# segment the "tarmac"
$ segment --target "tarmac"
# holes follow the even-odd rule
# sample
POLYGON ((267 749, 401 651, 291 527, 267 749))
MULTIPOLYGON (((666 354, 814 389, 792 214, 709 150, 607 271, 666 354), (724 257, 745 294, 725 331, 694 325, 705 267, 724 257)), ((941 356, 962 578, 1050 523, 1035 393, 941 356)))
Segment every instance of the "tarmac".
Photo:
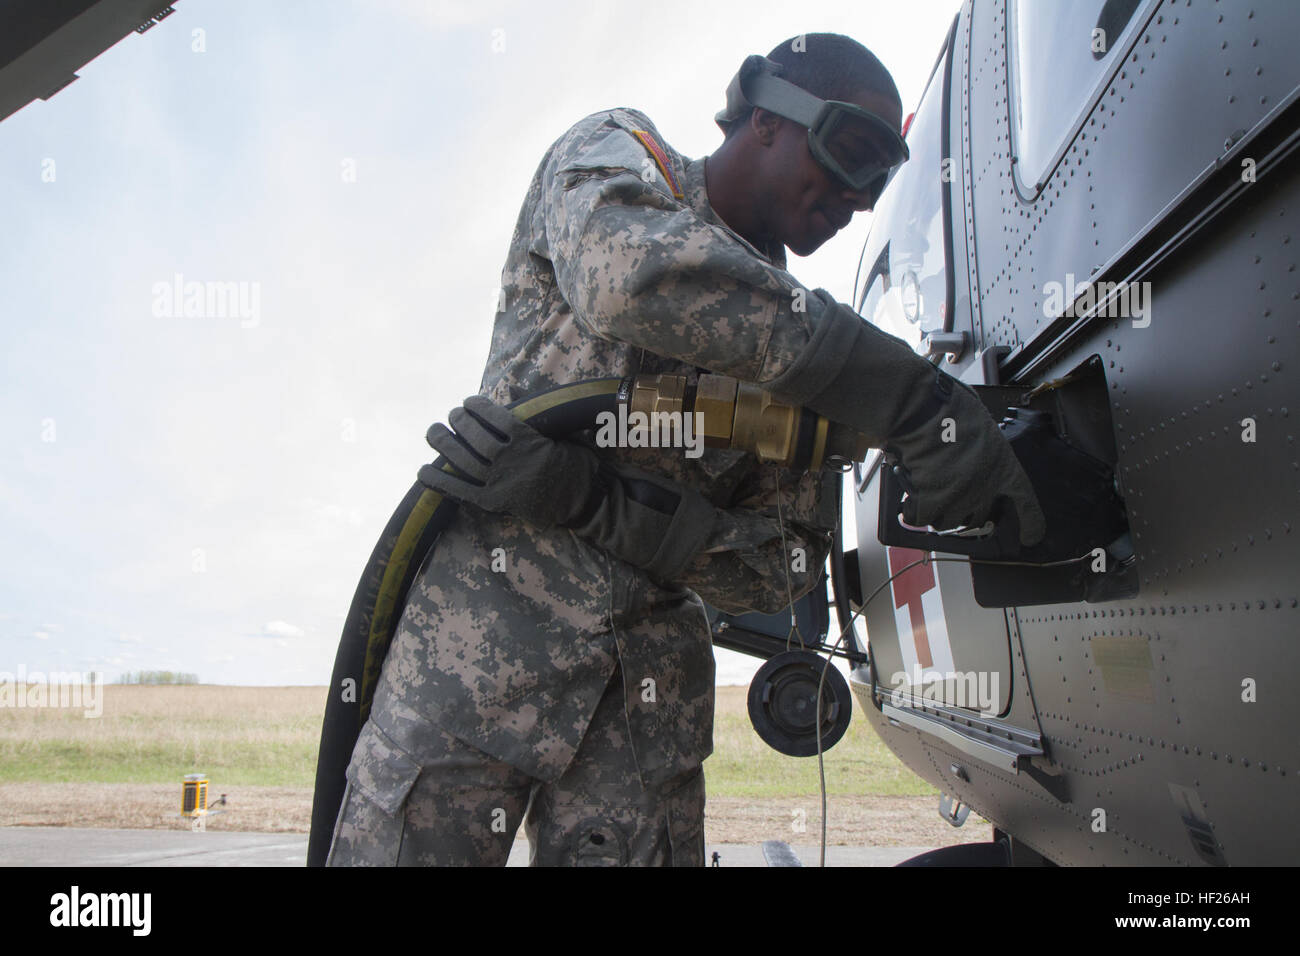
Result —
MULTIPOLYGON (((0 827, 0 866, 93 867, 305 867, 308 838, 306 834, 173 830, 83 829, 59 827, 0 827)), ((819 857, 818 845, 789 846, 775 841, 760 845, 708 844, 706 858, 718 867, 817 866, 819 857)), ((859 847, 829 846, 827 852, 827 866, 890 866, 934 848, 928 847, 859 847)), ((515 841, 507 866, 528 866, 529 847, 526 840, 515 841)))

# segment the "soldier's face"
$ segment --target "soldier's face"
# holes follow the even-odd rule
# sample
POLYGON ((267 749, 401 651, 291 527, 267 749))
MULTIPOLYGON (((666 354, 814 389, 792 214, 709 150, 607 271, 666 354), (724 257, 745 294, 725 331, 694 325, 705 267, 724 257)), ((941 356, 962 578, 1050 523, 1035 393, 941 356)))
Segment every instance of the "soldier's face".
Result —
MULTIPOLYGON (((768 225, 772 234, 798 256, 809 255, 847 225, 855 213, 872 207, 872 198, 869 192, 856 192, 847 188, 814 158, 809 148, 807 128, 783 119, 774 136, 768 156, 770 177, 764 177, 767 181, 768 225)), ((888 96, 872 91, 866 91, 845 100, 860 105, 892 123, 897 130, 901 124, 900 106, 888 96)))

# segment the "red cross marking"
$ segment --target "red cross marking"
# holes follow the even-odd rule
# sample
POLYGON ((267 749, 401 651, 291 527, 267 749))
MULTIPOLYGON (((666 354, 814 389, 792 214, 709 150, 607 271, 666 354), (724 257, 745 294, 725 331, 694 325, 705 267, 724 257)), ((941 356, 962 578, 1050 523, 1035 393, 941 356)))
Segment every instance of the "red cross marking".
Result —
MULTIPOLYGON (((933 564, 926 563, 915 566, 894 579, 892 584, 895 608, 908 607, 919 666, 924 669, 934 666, 927 633, 922 603, 922 595, 936 586, 933 564)), ((915 549, 887 546, 889 568, 891 575, 897 573, 898 569, 924 557, 926 553, 915 549)))

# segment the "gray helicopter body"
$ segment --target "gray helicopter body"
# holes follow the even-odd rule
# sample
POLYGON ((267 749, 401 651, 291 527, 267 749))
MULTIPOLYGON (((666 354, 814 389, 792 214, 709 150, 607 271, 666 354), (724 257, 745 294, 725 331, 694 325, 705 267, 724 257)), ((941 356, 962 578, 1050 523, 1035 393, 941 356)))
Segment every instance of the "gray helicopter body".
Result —
MULTIPOLYGON (((993 824, 1017 863, 1176 865, 1290 864, 1300 857, 1300 827, 1287 819, 1300 800, 1300 607, 1300 452, 1295 442, 1300 356, 1300 64, 1291 46, 1300 29, 1300 6, 1288 2, 967 0, 956 19, 907 135, 912 158, 895 174, 876 209, 860 272, 859 312, 972 385, 1000 385, 1052 412, 1064 439, 1110 465, 1127 513, 1129 558, 1118 568, 1114 552, 1081 562, 1074 599, 1061 602, 1058 576, 1019 566, 1001 570, 996 607, 976 603, 973 566, 954 560, 917 565, 869 600, 863 613, 871 660, 854 668, 849 682, 878 733, 910 768, 942 791, 949 822, 960 823, 966 806, 993 824)), ((853 475, 859 548, 849 567, 858 601, 925 550, 887 547, 878 541, 883 463, 877 452, 853 475)))

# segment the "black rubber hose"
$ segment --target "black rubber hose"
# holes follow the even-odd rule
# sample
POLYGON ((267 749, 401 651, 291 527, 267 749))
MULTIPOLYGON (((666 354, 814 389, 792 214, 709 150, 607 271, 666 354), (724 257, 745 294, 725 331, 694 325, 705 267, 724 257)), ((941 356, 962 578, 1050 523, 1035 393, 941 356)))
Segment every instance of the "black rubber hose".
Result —
MULTIPOLYGON (((308 867, 325 865, 346 784, 346 770, 358 737, 368 715, 381 668, 413 582, 440 533, 449 525, 457 504, 417 481, 403 498, 384 529, 363 572, 346 619, 329 687, 318 756, 307 861, 308 867)), ((523 399, 509 406, 517 416, 547 436, 558 437, 595 427, 598 413, 615 412, 619 390, 625 381, 613 378, 592 380, 558 387, 523 399)), ((433 465, 440 468, 445 462, 440 456, 433 465)))

